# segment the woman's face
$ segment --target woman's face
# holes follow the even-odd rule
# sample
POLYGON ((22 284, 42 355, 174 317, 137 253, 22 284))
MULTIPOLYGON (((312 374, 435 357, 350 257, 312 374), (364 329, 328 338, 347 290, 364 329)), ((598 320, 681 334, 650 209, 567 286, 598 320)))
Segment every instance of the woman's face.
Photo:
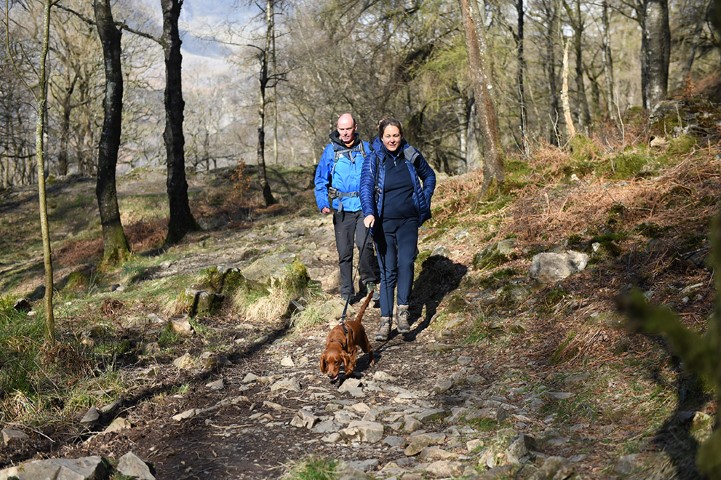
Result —
POLYGON ((389 152, 395 152, 399 148, 401 141, 402 137, 400 131, 398 127, 392 125, 388 125, 383 132, 382 141, 389 152))

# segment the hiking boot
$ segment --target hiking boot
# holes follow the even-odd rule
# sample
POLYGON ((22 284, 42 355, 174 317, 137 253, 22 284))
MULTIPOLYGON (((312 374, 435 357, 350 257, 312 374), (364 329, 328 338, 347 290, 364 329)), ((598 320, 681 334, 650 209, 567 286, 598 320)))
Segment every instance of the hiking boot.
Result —
POLYGON ((410 330, 409 320, 410 312, 408 309, 408 305, 398 305, 396 317, 397 329, 399 333, 408 333, 410 330))
POLYGON ((370 281, 365 283, 365 285, 367 292, 373 292, 372 300, 375 302, 379 302, 380 300, 380 292, 375 282, 370 281))
POLYGON ((380 317, 380 324, 378 329, 375 335, 375 341, 387 341, 390 335, 391 329, 391 317, 380 317))

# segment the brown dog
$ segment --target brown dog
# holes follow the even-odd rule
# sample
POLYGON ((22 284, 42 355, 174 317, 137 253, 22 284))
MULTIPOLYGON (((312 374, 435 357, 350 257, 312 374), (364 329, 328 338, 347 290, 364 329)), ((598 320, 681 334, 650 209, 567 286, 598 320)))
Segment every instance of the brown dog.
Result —
POLYGON ((320 372, 326 375, 333 381, 338 378, 340 371, 340 365, 343 364, 345 377, 349 378, 356 366, 356 357, 357 347, 361 348, 363 352, 368 353, 370 359, 369 364, 374 365, 374 358, 371 346, 361 321, 363 315, 374 293, 370 291, 354 320, 344 322, 334 327, 327 336, 325 348, 320 358, 320 372))

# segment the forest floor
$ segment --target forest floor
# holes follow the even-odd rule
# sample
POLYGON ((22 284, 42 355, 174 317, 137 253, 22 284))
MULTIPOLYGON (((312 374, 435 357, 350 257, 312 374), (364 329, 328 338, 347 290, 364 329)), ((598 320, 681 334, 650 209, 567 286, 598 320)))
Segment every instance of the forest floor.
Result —
MULTIPOLYGON (((363 318, 377 356, 372 367, 362 355, 356 377, 333 383, 319 372, 318 361, 327 333, 344 305, 336 298, 337 269, 331 221, 317 213, 309 186, 312 169, 270 170, 280 205, 270 208, 241 208, 229 171, 193 175, 189 180, 194 212, 204 228, 166 251, 153 250, 163 236, 163 211, 151 207, 164 199, 164 176, 152 171, 120 178, 121 211, 134 250, 144 262, 128 281, 128 269, 104 276, 94 272, 92 286, 71 295, 67 289, 71 273, 93 267, 102 251, 91 181, 80 179, 57 181, 49 191, 60 299, 58 330, 86 328, 90 318, 101 318, 132 345, 146 345, 163 333, 157 325, 138 326, 138 318, 169 317, 166 300, 153 297, 153 288, 164 281, 196 275, 211 266, 242 267, 266 253, 290 251, 306 264, 311 278, 322 287, 306 305, 332 305, 324 322, 300 328, 289 317, 241 318, 231 307, 195 321, 196 334, 160 350, 115 359, 124 392, 100 385, 121 402, 115 414, 88 429, 78 422, 22 423, 5 392, 3 425, 24 429, 31 437, 24 445, 0 446, 0 464, 7 466, 31 458, 103 455, 115 460, 130 450, 155 466, 157 478, 278 478, 312 458, 352 465, 355 478, 532 478, 551 457, 562 457, 565 474, 546 478, 701 478, 693 462, 699 439, 694 419, 715 414, 716 404, 661 340, 630 331, 617 307, 618 297, 637 285, 652 301, 672 307, 689 327, 702 331, 714 308, 713 273, 707 263, 709 222, 721 205, 721 149, 701 144, 644 174, 620 179, 596 174, 555 150, 539 156, 527 166, 509 165, 508 187, 493 200, 480 195, 477 175, 441 179, 434 200, 434 219, 422 227, 412 304, 413 332, 379 344, 371 338, 378 321, 378 307, 370 306, 363 318), (533 254, 567 249, 583 250, 592 257, 587 269, 551 286, 535 283, 528 274, 533 254), (371 419, 384 424, 383 441, 328 437, 337 432, 293 425, 300 411, 347 426, 351 420, 371 419), (523 462, 510 462, 506 447, 493 451, 501 432, 509 431, 535 440, 523 462), (419 432, 444 434, 437 443, 444 452, 408 453, 407 446, 419 432), (196 358, 209 351, 218 359, 211 368, 179 369, 171 362, 186 353, 196 358), (408 417, 427 409, 444 414, 409 430, 408 417), (117 416, 127 419, 127 428, 106 434, 102 431, 117 416), (501 240, 512 240, 512 249, 501 255, 487 255, 501 240), (448 472, 429 473, 441 459, 450 465, 448 472), (472 408, 491 414, 471 418, 472 408), (184 419, 173 418, 184 412, 194 412, 184 419)), ((32 218, 36 215, 33 190, 16 189, 1 196, 0 272, 3 290, 37 300, 42 266, 32 218)), ((192 285, 181 282, 175 294, 192 285)), ((88 408, 75 407, 79 417, 88 408)))

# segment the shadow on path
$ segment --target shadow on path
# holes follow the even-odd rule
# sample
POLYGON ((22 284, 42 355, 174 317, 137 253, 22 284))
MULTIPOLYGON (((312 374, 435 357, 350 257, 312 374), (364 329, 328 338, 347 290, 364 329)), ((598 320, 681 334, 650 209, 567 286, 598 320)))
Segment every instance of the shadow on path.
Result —
POLYGON ((421 271, 415 281, 410 302, 411 322, 411 331, 403 337, 405 341, 413 341, 419 333, 428 327, 437 310, 440 303, 446 295, 456 289, 467 272, 467 266, 452 261, 445 256, 437 255, 432 255, 422 262, 421 271), (425 316, 420 317, 425 306, 425 316))
MULTIPOLYGON (((699 446, 698 442, 691 432, 695 414, 702 409, 709 399, 709 395, 703 391, 702 383, 696 376, 685 371, 678 357, 672 354, 671 361, 673 368, 679 373, 676 386, 677 394, 676 410, 663 424, 655 434, 652 441, 652 446, 666 453, 671 464, 667 468, 673 471, 664 472, 670 478, 681 480, 698 480, 707 479, 698 470, 695 461, 699 446)), ((650 372, 652 379, 662 386, 667 383, 660 371, 660 367, 655 367, 650 372)))

